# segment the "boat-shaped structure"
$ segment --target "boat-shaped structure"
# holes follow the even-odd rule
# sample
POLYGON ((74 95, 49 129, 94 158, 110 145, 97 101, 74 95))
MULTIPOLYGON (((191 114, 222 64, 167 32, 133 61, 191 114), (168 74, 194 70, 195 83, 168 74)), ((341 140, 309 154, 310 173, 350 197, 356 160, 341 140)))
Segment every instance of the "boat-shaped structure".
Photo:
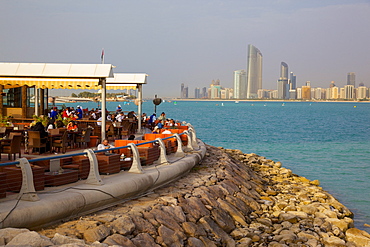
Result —
MULTIPOLYGON (((96 156, 96 152, 89 149, 84 150, 82 154, 89 158, 90 164, 90 171, 87 179, 57 187, 49 187, 40 192, 35 192, 32 174, 29 161, 23 157, 16 162, 21 167, 23 176, 22 187, 19 193, 0 200, 0 228, 14 227, 39 228, 66 219, 100 210, 120 203, 131 198, 139 196, 159 187, 178 179, 188 173, 194 165, 198 164, 204 156, 206 151, 205 144, 196 138, 195 131, 191 129, 183 133, 188 137, 187 145, 183 146, 180 136, 176 134, 170 137, 164 139, 176 138, 178 146, 177 151, 169 155, 166 154, 166 148, 163 140, 158 138, 152 142, 157 142, 160 150, 160 156, 154 164, 146 166, 141 166, 140 157, 137 145, 131 143, 127 146, 113 148, 113 151, 128 148, 133 152, 131 169, 127 171, 122 170, 116 174, 106 175, 100 175, 96 156)), ((65 155, 52 157, 54 160, 63 158, 69 155, 65 155)), ((82 155, 77 153, 72 155, 82 155)))

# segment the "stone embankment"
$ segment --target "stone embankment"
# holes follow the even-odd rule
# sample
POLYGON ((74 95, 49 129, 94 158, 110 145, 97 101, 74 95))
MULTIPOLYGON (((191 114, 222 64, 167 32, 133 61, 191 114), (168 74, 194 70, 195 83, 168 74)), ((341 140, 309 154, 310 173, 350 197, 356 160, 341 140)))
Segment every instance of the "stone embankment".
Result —
POLYGON ((370 246, 370 234, 353 227, 352 213, 348 209, 320 187, 318 181, 312 181, 294 174, 288 169, 281 167, 281 163, 266 159, 255 154, 245 154, 237 150, 226 150, 208 146, 206 156, 202 163, 194 168, 191 173, 174 183, 159 189, 145 196, 87 216, 36 232, 25 229, 0 229, 0 245, 47 246, 57 245, 62 246, 174 246, 268 246, 272 247, 295 246, 370 246))

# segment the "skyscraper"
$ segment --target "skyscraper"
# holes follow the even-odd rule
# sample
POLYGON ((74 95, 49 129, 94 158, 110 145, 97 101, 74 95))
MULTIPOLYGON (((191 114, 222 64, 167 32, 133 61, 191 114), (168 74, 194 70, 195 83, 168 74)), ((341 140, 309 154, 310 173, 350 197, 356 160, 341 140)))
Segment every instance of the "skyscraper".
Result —
POLYGON ((244 70, 238 70, 234 71, 234 98, 237 99, 245 99, 246 97, 246 71, 244 70))
POLYGON ((290 74, 290 86, 291 84, 290 89, 292 90, 296 89, 296 75, 292 74, 294 73, 292 71, 290 74))
POLYGON ((200 93, 200 88, 196 87, 195 90, 194 96, 196 96, 193 98, 201 98, 200 93))
POLYGON ((353 72, 349 72, 347 75, 347 85, 353 85, 355 88, 355 73, 353 72))
POLYGON ((280 71, 280 77, 278 81, 278 87, 277 85, 278 95, 278 99, 285 99, 289 98, 288 77, 288 66, 285 62, 281 62, 280 71))
POLYGON ((259 89, 262 89, 262 53, 257 48, 252 45, 249 44, 248 47, 247 69, 247 93, 246 97, 249 99, 258 97, 257 93, 259 89))
POLYGON ((184 94, 184 83, 181 84, 181 89, 180 98, 183 98, 184 94))

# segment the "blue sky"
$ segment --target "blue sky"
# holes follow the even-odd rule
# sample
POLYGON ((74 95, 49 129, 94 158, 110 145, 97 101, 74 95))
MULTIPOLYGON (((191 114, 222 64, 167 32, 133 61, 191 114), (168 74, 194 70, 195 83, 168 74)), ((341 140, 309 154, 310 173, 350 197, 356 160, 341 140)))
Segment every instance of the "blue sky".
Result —
MULTIPOLYGON (((115 72, 145 72, 149 74, 148 83, 144 88, 144 95, 148 97, 157 94, 161 97, 179 96, 181 82, 189 86, 190 97, 194 95, 194 87, 208 87, 213 79, 219 79, 224 87, 232 87, 233 71, 246 68, 247 44, 253 44, 263 53, 263 88, 276 89, 280 63, 284 60, 297 77, 298 87, 310 80, 313 87, 327 87, 333 79, 338 86, 344 86, 348 72, 356 72, 356 85, 361 82, 370 88, 370 0, 359 0, 313 1, 285 0, 271 1, 233 0, 229 1, 207 0, 190 1, 166 0, 145 1, 107 0, 103 1, 85 0, 73 1, 27 0, 0 0, 0 57, 2 62, 46 62, 69 63, 100 63, 101 49, 105 49, 105 63, 116 65, 115 72)), ((54 93, 66 94, 66 90, 53 90, 54 93)))

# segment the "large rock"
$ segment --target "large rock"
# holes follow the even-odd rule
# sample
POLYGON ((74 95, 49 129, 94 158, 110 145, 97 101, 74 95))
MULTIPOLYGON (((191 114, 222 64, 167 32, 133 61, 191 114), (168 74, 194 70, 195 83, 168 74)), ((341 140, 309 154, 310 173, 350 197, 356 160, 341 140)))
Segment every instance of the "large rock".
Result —
POLYGON ((103 243, 104 243, 110 246, 118 245, 119 246, 132 247, 136 247, 132 241, 128 238, 119 234, 113 234, 105 239, 103 243))
POLYGON ((217 201, 218 201, 222 209, 228 212, 235 221, 239 222, 242 226, 246 226, 248 225, 245 218, 241 212, 228 202, 224 201, 219 198, 217 201))
POLYGON ((147 233, 151 235, 156 235, 157 233, 156 228, 149 222, 141 217, 137 216, 131 216, 133 223, 134 221, 135 227, 134 234, 136 235, 140 233, 147 233))
POLYGON ((86 230, 84 233, 84 237, 85 241, 89 242, 93 243, 91 242, 99 241, 99 242, 106 238, 110 233, 110 228, 104 225, 99 225, 98 227, 91 229, 86 230))
POLYGON ((293 223, 293 224, 298 222, 298 217, 296 215, 289 213, 281 213, 279 216, 279 220, 282 221, 287 221, 291 223, 293 223))
POLYGON ((188 237, 187 244, 186 246, 193 247, 206 247, 204 243, 199 239, 192 237, 190 237, 189 239, 188 237))
POLYGON ((233 230, 235 229, 235 225, 233 219, 227 212, 220 208, 216 208, 211 211, 211 213, 215 221, 225 232, 229 233, 233 230))
POLYGON ((21 233, 29 232, 29 230, 27 229, 8 228, 7 228, 3 229, 0 229, 0 245, 5 245, 9 242, 16 236, 21 233))
POLYGON ((206 208, 199 198, 193 197, 188 198, 184 198, 180 197, 179 199, 180 203, 179 204, 182 208, 186 214, 187 218, 187 220, 193 222, 197 222, 201 217, 209 215, 211 213, 206 208))
POLYGON ((351 228, 347 230, 345 234, 346 238, 347 241, 353 243, 357 246, 370 246, 370 234, 364 231, 360 230, 356 228, 351 228))
POLYGON ((230 247, 235 246, 235 241, 223 230, 208 216, 207 216, 200 218, 199 222, 207 232, 211 233, 216 239, 220 239, 220 241, 223 245, 230 246, 230 247))
POLYGON ((324 237, 323 239, 323 243, 325 246, 326 247, 345 247, 346 245, 345 241, 344 240, 334 236, 330 236, 332 237, 324 237))
POLYGON ((135 238, 131 239, 135 246, 138 247, 160 247, 160 245, 156 244, 154 240, 149 234, 145 233, 139 233, 135 238))
POLYGON ((124 217, 119 217, 119 218, 112 222, 111 227, 112 225, 113 230, 122 235, 127 235, 131 234, 134 230, 135 229, 135 225, 132 220, 129 216, 122 216, 124 217))
POLYGON ((176 247, 180 247, 184 245, 182 234, 179 234, 173 230, 163 225, 158 228, 158 232, 159 236, 158 235, 157 242, 160 244, 166 246, 176 247))
POLYGON ((75 244, 84 245, 85 243, 85 241, 84 240, 70 237, 61 235, 58 233, 57 232, 51 240, 55 245, 71 244, 75 244))
POLYGON ((197 237, 197 238, 201 236, 205 236, 207 235, 205 231, 202 227, 195 223, 191 222, 184 222, 182 225, 183 228, 185 233, 190 236, 193 237, 197 237))
POLYGON ((44 236, 42 236, 36 232, 32 231, 28 231, 30 232, 24 232, 17 235, 10 241, 9 241, 7 245, 10 246, 30 246, 41 247, 54 245, 52 241, 48 238, 44 236))

